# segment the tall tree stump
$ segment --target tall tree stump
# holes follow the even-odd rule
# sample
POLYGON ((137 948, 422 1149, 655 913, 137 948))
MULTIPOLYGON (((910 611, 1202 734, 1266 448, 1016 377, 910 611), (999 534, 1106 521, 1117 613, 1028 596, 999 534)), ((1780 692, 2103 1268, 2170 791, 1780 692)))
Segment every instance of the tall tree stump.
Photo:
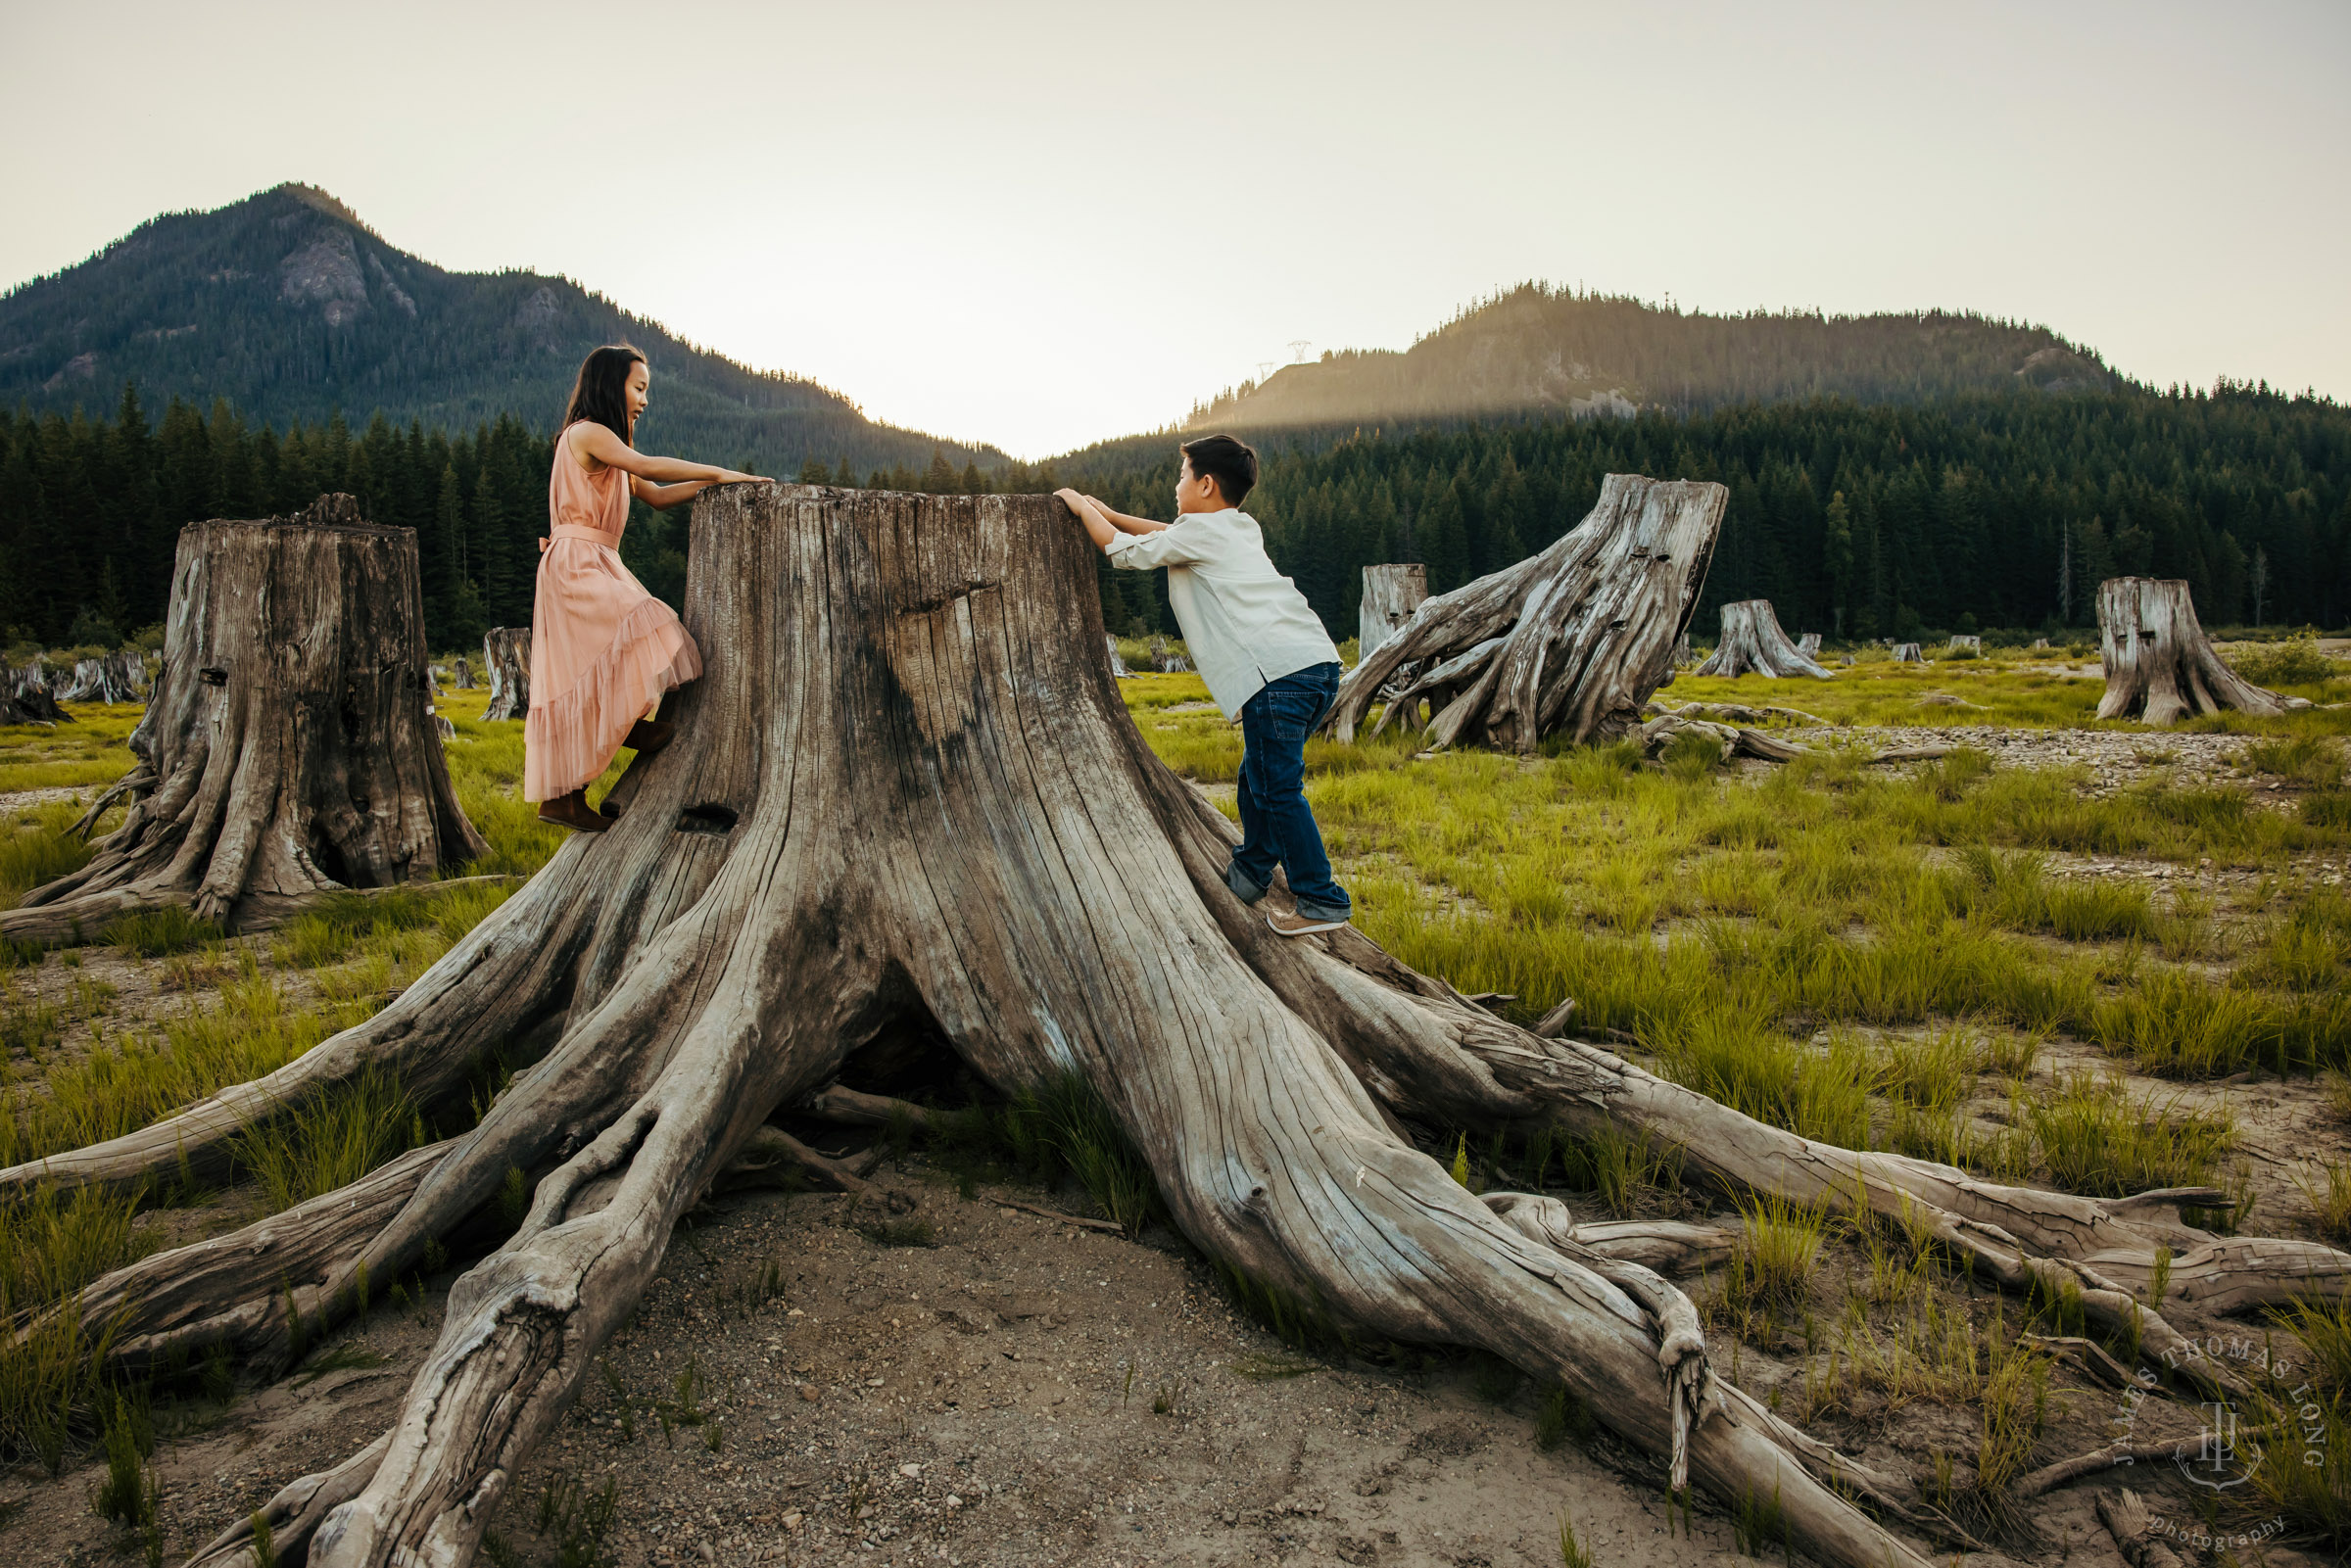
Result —
POLYGON ((1721 609, 1721 635, 1713 654, 1695 672, 1698 676, 1737 677, 1751 672, 1774 679, 1801 676, 1818 679, 1833 679, 1832 673, 1817 664, 1787 638, 1768 599, 1754 599, 1724 604, 1721 609))
POLYGON ((2226 664, 2201 629, 2186 581, 2125 576, 2101 583, 2096 605, 2107 690, 2097 710, 2098 718, 2134 718, 2150 725, 2169 725, 2186 717, 2228 709, 2274 716, 2310 703, 2267 690, 2244 680, 2226 664))
POLYGON ((529 702, 528 681, 530 664, 531 631, 528 627, 492 629, 484 635, 485 669, 491 695, 482 717, 487 721, 522 720, 527 717, 529 702))
POLYGON ((456 660, 454 682, 456 689, 464 690, 477 689, 477 684, 473 668, 469 660, 461 656, 456 660))
MULTIPOLYGON (((1045 497, 920 496, 766 484, 709 491, 695 503, 685 621, 701 646, 725 653, 670 700, 677 739, 622 778, 609 832, 580 836, 381 1013, 278 1070, 110 1143, 0 1172, 0 1196, 45 1182, 128 1184, 212 1161, 258 1117, 310 1105, 366 1072, 390 1073, 420 1103, 460 1088, 486 1045, 526 1037, 551 1043, 473 1128, 236 1236, 153 1256, 88 1287, 74 1306, 122 1362, 183 1356, 214 1343, 282 1365, 297 1320, 314 1338, 501 1194, 512 1169, 541 1173, 520 1228, 451 1289, 440 1345, 419 1363, 392 1430, 265 1506, 278 1549, 324 1568, 467 1562, 507 1488, 633 1311, 680 1216, 744 1153, 776 1143, 764 1118, 827 1090, 856 1051, 910 1023, 942 1040, 975 1075, 1006 1094, 1079 1077, 1142 1151, 1176 1226, 1256 1285, 1380 1337, 1479 1346, 1575 1393, 1668 1484, 1776 1501, 1794 1546, 1836 1568, 1926 1568, 1908 1534, 1963 1542, 1895 1479, 1834 1451, 1711 1372, 1697 1307, 1652 1266, 1721 1258, 1727 1237, 1580 1224, 1556 1198, 1467 1191, 1401 1133, 1401 1124, 1629 1131, 1680 1147, 1706 1179, 1828 1209, 1897 1216, 2012 1290, 2078 1287, 2086 1317, 2163 1356, 2186 1342, 2132 1298, 2161 1265, 2254 1305, 2351 1281, 2351 1258, 2309 1244, 2270 1243, 2258 1266, 2160 1215, 2165 1204, 2225 1202, 2205 1187, 2108 1204, 2000 1185, 1896 1155, 1836 1149, 1755 1121, 1593 1046, 1527 1033, 1399 964, 1351 927, 1300 941, 1275 936, 1223 880, 1236 830, 1144 744, 1101 657, 1097 556, 1064 507, 1045 497)), ((1691 567, 1642 565, 1610 527, 1583 542, 1624 571, 1578 582, 1622 607, 1659 609, 1647 656, 1665 659, 1691 567)), ((1703 546, 1721 512, 1717 486, 1618 488, 1616 503, 1651 517, 1645 549, 1703 546)), ((196 1560, 225 1568, 251 1542, 232 1530, 196 1560)))
POLYGON ((1609 474, 1594 510, 1573 530, 1537 555, 1424 602, 1399 633, 1361 660, 1342 682, 1328 724, 1345 742, 1399 669, 1411 663, 1417 673, 1392 696, 1372 733, 1435 697, 1426 735, 1434 746, 1478 741, 1529 753, 1548 736, 1562 733, 1577 742, 1639 730, 1648 698, 1670 678, 1675 647, 1688 627, 1713 549, 1728 494, 1720 485, 1609 474))
POLYGON ((1415 562, 1367 565, 1363 568, 1362 594, 1359 609, 1358 662, 1393 637, 1428 595, 1426 564, 1415 562))
POLYGON ((135 800, 123 822, 80 871, 29 892, 18 910, 0 916, 0 934, 60 940, 127 910, 176 904, 232 928, 268 924, 322 892, 432 879, 488 848, 458 806, 429 716, 415 533, 366 524, 350 496, 327 496, 293 518, 194 523, 181 530, 170 593, 164 675, 129 744, 139 764, 107 794, 135 800))

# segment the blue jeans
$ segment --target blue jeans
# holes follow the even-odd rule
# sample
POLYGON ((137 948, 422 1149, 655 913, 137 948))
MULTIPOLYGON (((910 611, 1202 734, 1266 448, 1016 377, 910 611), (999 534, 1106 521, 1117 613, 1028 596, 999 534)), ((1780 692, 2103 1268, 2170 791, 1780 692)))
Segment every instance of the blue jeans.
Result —
POLYGON ((1320 833, 1303 793, 1303 746, 1334 703, 1342 668, 1336 662, 1311 667, 1270 682, 1246 702, 1240 712, 1245 747, 1238 783, 1238 810, 1244 837, 1226 869, 1226 883, 1245 903, 1256 903, 1270 886, 1276 864, 1284 868, 1299 915, 1316 920, 1346 920, 1352 912, 1349 894, 1334 881, 1320 833))

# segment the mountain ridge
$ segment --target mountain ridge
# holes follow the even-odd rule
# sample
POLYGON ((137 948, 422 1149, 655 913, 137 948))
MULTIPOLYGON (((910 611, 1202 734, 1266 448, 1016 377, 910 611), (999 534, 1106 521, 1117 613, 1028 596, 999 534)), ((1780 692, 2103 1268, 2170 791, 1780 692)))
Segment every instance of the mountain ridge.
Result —
POLYGON ((129 381, 151 402, 227 400, 247 417, 281 425, 384 414, 395 423, 465 429, 512 412, 542 433, 552 428, 581 357, 597 344, 626 339, 645 351, 662 380, 648 433, 664 448, 788 471, 809 458, 867 467, 924 463, 936 448, 955 463, 1004 461, 997 448, 948 440, 873 421, 849 398, 798 375, 751 370, 561 276, 521 269, 453 272, 395 247, 347 205, 320 188, 290 181, 218 209, 161 214, 82 261, 0 294, 0 402, 42 412, 107 406, 129 381))
POLYGON ((1627 415, 1649 409, 1690 414, 1736 403, 1774 403, 1831 396, 1870 404, 2021 387, 2051 393, 2113 389, 2125 384, 2095 356, 2047 329, 1947 310, 1834 316, 1811 310, 1713 315, 1529 282, 1468 307, 1404 351, 1349 350, 1282 367, 1260 383, 1244 382, 1190 411, 1184 429, 1382 425, 1530 414, 1627 415))

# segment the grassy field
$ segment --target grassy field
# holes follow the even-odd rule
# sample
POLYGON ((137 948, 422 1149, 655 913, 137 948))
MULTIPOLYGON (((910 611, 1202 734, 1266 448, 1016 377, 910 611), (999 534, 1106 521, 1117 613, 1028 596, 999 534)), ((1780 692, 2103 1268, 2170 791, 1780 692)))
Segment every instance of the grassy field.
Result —
MULTIPOLYGON (((1367 931, 1406 961, 1528 1021, 1573 996, 1577 1028, 1725 1103, 1811 1137, 1930 1156, 1995 1176, 2097 1195, 2210 1182, 2233 1194, 2205 1223, 2351 1241, 2351 821, 2343 784, 2346 709, 2189 728, 2238 733, 2223 769, 2171 768, 2160 736, 2092 720, 2100 684, 2037 656, 1900 666, 1870 658, 1828 682, 1677 681, 1665 698, 1784 704, 1826 720, 1832 753, 1786 766, 1720 766, 1706 747, 1645 762, 1631 745, 1553 749, 1533 758, 1420 752, 1412 737, 1308 747, 1309 793, 1367 931), (2010 766, 1982 749, 1893 772, 1860 761, 1877 726, 2123 733, 2143 737, 2154 761, 2122 786, 2074 766, 2010 766)), ((84 951, 0 953, 0 1163, 12 1163, 134 1128, 212 1089, 269 1069, 379 1007, 498 904, 501 892, 420 890, 397 898, 329 904, 271 935, 230 940, 180 917, 124 921, 84 951)), ((1888 1433, 1912 1406, 1959 1411, 1976 1435, 1941 1483, 1971 1517, 1998 1526, 2004 1482, 2071 1444, 2058 1364, 2027 1332, 2062 1329, 2065 1306, 1981 1298, 1914 1238, 1766 1205, 1749 1210, 1734 1264, 1698 1290, 1727 1346, 1726 1370, 1836 1442, 1888 1433)), ((41 1196, 0 1208, 0 1315, 51 1301, 166 1239, 227 1228, 334 1187, 422 1138, 441 1134, 389 1084, 370 1082, 316 1114, 251 1131, 229 1190, 179 1184, 126 1198, 41 1196)), ((72 727, 1 733, 0 908, 87 855, 61 832, 80 807, 20 792, 106 784, 127 769, 131 709, 88 709, 72 727)), ((1427 1140, 1468 1185, 1547 1186, 1617 1213, 1703 1213, 1710 1199, 1681 1187, 1678 1153, 1627 1140, 1514 1144, 1440 1127, 1427 1140)), ((0 1353, 0 1454, 60 1467, 110 1429, 85 1353, 108 1326, 68 1323, 0 1353)), ((492 846, 478 870, 529 875, 561 841, 519 801, 520 725, 481 723, 481 692, 454 694, 450 763, 465 807, 492 846)), ((1160 756, 1228 803, 1241 746, 1195 676, 1141 676, 1121 685, 1130 714, 1160 756)), ((2351 1335, 2341 1304, 2315 1303, 2288 1323, 2329 1374, 2334 1431, 2351 1398, 2351 1335)), ((2351 1508, 2322 1492, 2270 1497, 2307 1536, 2351 1541, 2351 1508)), ((2292 689, 2322 704, 2351 696, 2351 681, 2332 675, 2292 689)))

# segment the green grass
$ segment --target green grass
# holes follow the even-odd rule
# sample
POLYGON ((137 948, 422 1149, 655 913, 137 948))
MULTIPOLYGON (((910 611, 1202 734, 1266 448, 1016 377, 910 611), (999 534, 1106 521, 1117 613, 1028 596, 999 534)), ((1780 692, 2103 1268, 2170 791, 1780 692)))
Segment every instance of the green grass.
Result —
POLYGON ((231 1154, 239 1171, 258 1185, 266 1212, 277 1212, 359 1180, 394 1155, 422 1141, 422 1119, 399 1085, 387 1075, 369 1069, 349 1086, 245 1127, 231 1139, 231 1154))
POLYGON ((80 817, 83 808, 66 800, 21 809, 0 819, 0 910, 16 908, 25 891, 80 869, 94 854, 89 844, 66 832, 80 817))
POLYGON ((224 933, 216 924, 194 916, 190 911, 176 905, 119 917, 102 930, 101 939, 126 953, 142 957, 163 957, 220 940, 224 933))
POLYGON ((2159 1098, 2151 1093, 2134 1095, 2118 1080, 2076 1073, 2056 1093, 2035 1101, 2029 1108, 2030 1120, 2053 1185, 2091 1196, 2117 1197, 2155 1188, 2209 1184, 2235 1140, 2233 1118, 2225 1114, 2184 1110, 2176 1097, 2159 1098))

